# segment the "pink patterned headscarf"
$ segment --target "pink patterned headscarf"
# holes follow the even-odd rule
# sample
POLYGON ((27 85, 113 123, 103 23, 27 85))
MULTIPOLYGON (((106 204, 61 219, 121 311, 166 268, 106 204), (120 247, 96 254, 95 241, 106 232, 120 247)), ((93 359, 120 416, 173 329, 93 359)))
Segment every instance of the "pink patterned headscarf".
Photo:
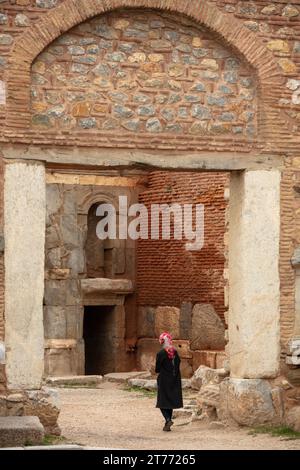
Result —
POLYGON ((167 353, 170 360, 171 359, 172 360, 174 358, 176 351, 172 344, 172 338, 170 334, 166 332, 165 332, 160 335, 159 340, 160 343, 163 347, 167 353))

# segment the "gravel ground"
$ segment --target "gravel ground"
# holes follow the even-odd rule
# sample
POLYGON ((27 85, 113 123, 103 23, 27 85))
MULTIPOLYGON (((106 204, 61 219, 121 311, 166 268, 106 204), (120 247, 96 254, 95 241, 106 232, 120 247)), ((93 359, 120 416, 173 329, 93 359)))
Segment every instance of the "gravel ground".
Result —
POLYGON ((85 445, 112 449, 183 450, 230 450, 238 449, 263 450, 274 449, 291 450, 300 449, 300 440, 285 440, 281 438, 264 435, 250 436, 247 430, 210 430, 207 425, 197 422, 186 425, 177 418, 171 432, 167 433, 162 431, 163 421, 159 411, 155 407, 155 399, 146 397, 140 393, 125 391, 123 386, 112 383, 106 382, 96 389, 60 389, 61 411, 59 422, 64 437, 70 442, 85 445))

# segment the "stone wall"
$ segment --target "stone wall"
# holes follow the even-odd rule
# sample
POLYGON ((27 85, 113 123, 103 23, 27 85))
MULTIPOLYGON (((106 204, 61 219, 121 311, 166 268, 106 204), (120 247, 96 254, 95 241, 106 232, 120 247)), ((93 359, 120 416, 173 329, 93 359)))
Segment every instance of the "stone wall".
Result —
POLYGON ((26 162, 18 160, 5 165, 4 206, 5 265, 5 325, 6 369, 7 381, 10 389, 38 389, 41 385, 44 365, 43 360, 43 302, 44 284, 43 280, 44 270, 45 224, 46 213, 45 182, 45 168, 43 164, 36 161, 26 162))
POLYGON ((44 427, 46 435, 60 435, 60 429, 57 423, 60 409, 59 406, 59 400, 57 390, 46 387, 41 387, 43 389, 27 391, 12 391, 0 397, 0 417, 11 416, 37 416, 44 427))
MULTIPOLYGON (((84 374, 84 348, 83 333, 84 301, 79 280, 87 278, 86 254, 88 211, 93 204, 109 201, 117 207, 119 195, 127 195, 129 204, 137 200, 136 189, 132 187, 127 187, 108 185, 48 183, 46 196, 47 202, 46 237, 45 272, 44 316, 44 330, 46 342, 45 359, 45 373, 51 375, 69 375, 84 374)), ((109 246, 111 265, 111 278, 118 279, 135 279, 135 253, 134 244, 131 240, 125 241, 122 246, 117 239, 114 246, 114 241, 109 241, 109 246)), ((135 316, 135 310, 127 308, 128 337, 133 336, 130 330, 134 328, 135 316)), ((57 175, 57 181, 66 181, 73 175, 57 175)), ((86 181, 95 182, 98 178, 86 176, 86 181)), ((107 184, 115 178, 103 178, 107 184)), ((55 181, 55 177, 48 175, 48 180, 55 181)), ((122 184, 122 179, 118 181, 122 184)))
POLYGON ((206 304, 196 304, 194 305, 190 302, 182 302, 181 308, 166 306, 151 307, 147 306, 139 306, 138 312, 137 333, 138 338, 137 347, 137 364, 140 370, 149 370, 154 373, 156 355, 159 349, 159 344, 158 339, 161 333, 166 331, 171 334, 182 361, 181 370, 183 377, 190 377, 193 373, 201 364, 213 368, 219 368, 224 367, 227 359, 225 351, 225 328, 222 321, 215 311, 212 305, 206 304))

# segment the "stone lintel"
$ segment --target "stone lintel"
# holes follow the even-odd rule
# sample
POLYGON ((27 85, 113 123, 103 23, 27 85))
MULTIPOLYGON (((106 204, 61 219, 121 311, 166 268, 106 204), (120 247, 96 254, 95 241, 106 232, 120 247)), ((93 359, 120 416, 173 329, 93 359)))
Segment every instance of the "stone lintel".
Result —
POLYGON ((174 170, 178 169, 182 170, 223 171, 229 171, 251 169, 260 169, 283 168, 283 155, 278 155, 250 153, 216 152, 177 152, 140 150, 93 148, 74 148, 58 147, 44 148, 37 146, 6 145, 2 151, 7 162, 12 159, 33 160, 45 162, 50 167, 53 165, 79 165, 87 168, 91 166, 101 168, 123 167, 132 168, 141 168, 145 170, 158 168, 174 170))
POLYGON ((72 349, 76 347, 77 345, 77 340, 71 339, 49 339, 45 340, 45 349, 72 349))
POLYGON ((84 295, 94 294, 119 294, 124 295, 133 292, 133 285, 132 280, 122 279, 93 278, 95 279, 81 279, 81 288, 84 295))
POLYGON ((138 185, 142 185, 147 183, 147 177, 125 177, 103 176, 93 175, 79 174, 57 173, 46 173, 46 184, 58 184, 81 185, 105 186, 130 187, 135 187, 138 185))

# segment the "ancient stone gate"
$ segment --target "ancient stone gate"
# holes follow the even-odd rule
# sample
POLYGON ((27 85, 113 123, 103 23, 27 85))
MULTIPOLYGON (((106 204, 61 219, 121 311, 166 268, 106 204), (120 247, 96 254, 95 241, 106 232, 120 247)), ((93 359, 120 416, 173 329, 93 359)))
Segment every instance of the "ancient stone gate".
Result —
MULTIPOLYGON (((74 240, 74 229, 66 228, 73 215, 47 211, 47 192, 54 191, 53 173, 68 173, 73 179, 74 186, 84 187, 83 179, 87 174, 96 178, 91 194, 78 193, 81 220, 86 228, 91 206, 107 197, 103 189, 105 178, 119 178, 119 187, 134 187, 131 196, 149 169, 196 171, 230 172, 229 245, 229 282, 228 349, 232 387, 238 386, 241 380, 274 380, 281 374, 289 339, 293 337, 294 314, 289 313, 294 291, 290 287, 280 295, 280 283, 295 276, 284 251, 287 234, 284 206, 281 202, 290 175, 286 170, 297 146, 277 105, 277 97, 281 94, 285 75, 274 57, 272 47, 266 48, 256 33, 209 2, 151 1, 120 0, 104 2, 66 0, 47 13, 15 40, 6 77, 7 92, 5 129, 3 134, 4 178, 5 318, 6 375, 8 387, 12 389, 40 389, 44 370, 44 346, 48 371, 54 356, 59 358, 60 350, 70 350, 70 362, 79 361, 82 333, 77 331, 76 338, 48 338, 44 344, 44 315, 60 315, 61 303, 57 304, 57 296, 75 298, 66 304, 70 315, 80 314, 75 292, 79 285, 87 307, 98 305, 104 297, 109 298, 102 305, 113 306, 120 321, 116 337, 116 357, 120 358, 125 352, 123 307, 126 296, 132 292, 130 281, 133 276, 122 264, 124 252, 132 253, 134 246, 105 247, 101 266, 104 274, 114 267, 123 279, 118 285, 98 283, 90 276, 80 277, 78 247, 74 240), (74 265, 45 278, 45 239, 49 241, 57 213, 68 216, 64 227, 70 236, 69 245, 74 253, 74 265), (120 265, 110 264, 108 256, 116 256, 120 265)), ((84 371, 79 362, 75 372, 84 371)))

